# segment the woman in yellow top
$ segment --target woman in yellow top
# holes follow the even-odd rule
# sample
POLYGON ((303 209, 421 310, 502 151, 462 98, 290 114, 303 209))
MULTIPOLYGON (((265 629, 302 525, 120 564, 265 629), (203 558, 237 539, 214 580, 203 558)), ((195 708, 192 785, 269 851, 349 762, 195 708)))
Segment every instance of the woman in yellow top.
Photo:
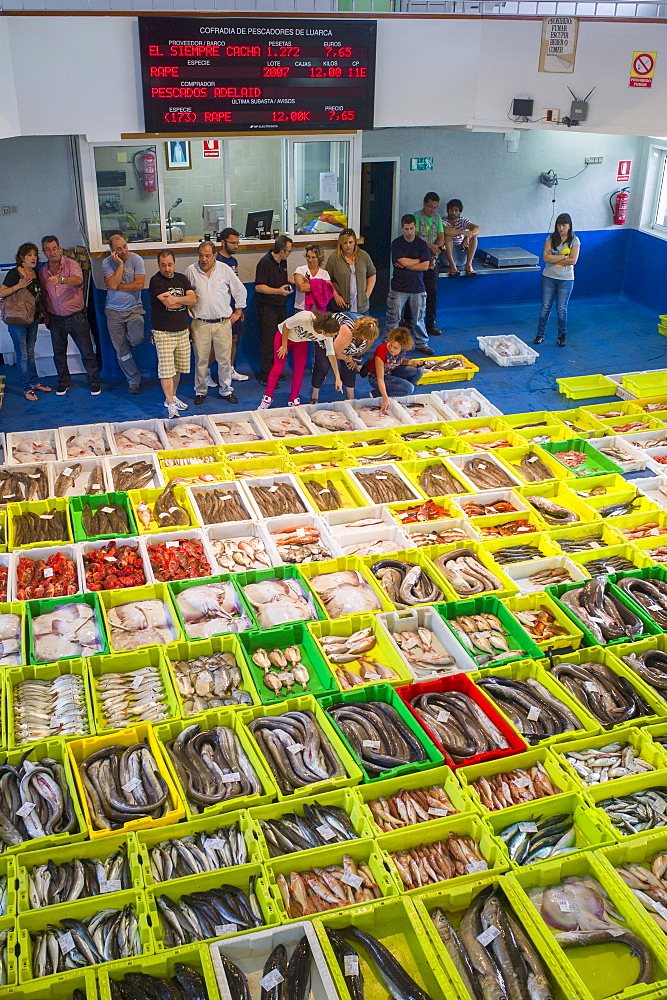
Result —
POLYGON ((554 299, 556 299, 558 326, 557 346, 564 347, 566 343, 567 325, 567 304, 572 291, 574 279, 574 266, 578 259, 580 248, 580 241, 573 232, 571 216, 566 213, 561 213, 556 220, 554 231, 545 241, 542 256, 545 266, 542 276, 542 305, 534 344, 543 343, 546 326, 554 299))

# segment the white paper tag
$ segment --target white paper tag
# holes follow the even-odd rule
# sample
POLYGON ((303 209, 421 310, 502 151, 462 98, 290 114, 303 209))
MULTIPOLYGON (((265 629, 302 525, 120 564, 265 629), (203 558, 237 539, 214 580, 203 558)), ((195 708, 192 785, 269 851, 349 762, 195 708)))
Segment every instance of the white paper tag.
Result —
POLYGON ((258 982, 261 988, 267 991, 270 990, 284 981, 284 977, 282 975, 277 969, 273 969, 258 982))
POLYGON ((486 947, 495 940, 495 938, 499 936, 500 932, 498 928, 494 925, 490 925, 489 927, 477 935, 477 939, 482 946, 486 947))
POLYGON ((532 706, 527 715, 527 719, 532 722, 538 720, 541 714, 541 709, 537 706, 532 706))
POLYGON ((30 801, 26 801, 20 808, 16 810, 16 814, 22 818, 28 815, 36 808, 35 803, 30 801))
POLYGON ((363 748, 367 749, 376 750, 380 751, 381 747, 381 742, 372 740, 363 740, 362 743, 363 748))
POLYGON ((217 850, 222 851, 227 847, 226 842, 219 838, 213 837, 209 837, 205 842, 206 846, 213 850, 217 850))
POLYGON ((335 831, 329 826, 325 824, 323 824, 315 828, 317 832, 325 841, 329 841, 335 839, 336 835, 335 831))
POLYGON ((437 721, 443 723, 443 724, 448 722, 451 713, 448 711, 440 709, 437 714, 437 721))
POLYGON ((374 672, 370 672, 366 674, 365 681, 377 681, 381 680, 380 675, 374 672))
POLYGON ((286 749, 289 752, 293 754, 303 751, 305 745, 298 743, 294 743, 287 746, 286 749))
POLYGON ((518 825, 519 832, 532 833, 537 832, 537 824, 532 821, 528 821, 524 822, 520 822, 518 825))
POLYGON ((315 464, 313 467, 314 470, 320 470, 324 468, 325 466, 322 464, 315 464))
POLYGON ((320 495, 325 493, 329 493, 331 492, 328 488, 324 488, 319 491, 320 495))
POLYGON ((129 780, 126 784, 121 786, 123 791, 129 794, 142 785, 141 779, 139 777, 135 777, 129 780))
POLYGON ((482 860, 478 860, 476 861, 470 862, 466 865, 468 873, 478 873, 484 871, 488 869, 488 865, 486 861, 482 860))
POLYGON ((216 925, 214 929, 215 931, 215 936, 222 936, 230 934, 235 934, 238 930, 238 925, 235 923, 228 923, 221 925, 216 925))
POLYGON ((271 485, 273 486, 269 487, 269 492, 275 493, 278 489, 278 486, 276 485, 271 485))
POLYGON ((45 579, 50 578, 54 575, 54 571, 53 569, 49 567, 45 567, 43 570, 43 576, 45 579))
POLYGON ((106 506, 101 508, 101 511, 105 513, 109 514, 114 512, 114 508, 106 506))
POLYGON ((375 478, 378 480, 386 480, 388 477, 386 475, 382 475, 378 474, 375 478))
POLYGON ((42 519, 52 519, 54 516, 54 514, 41 514, 40 517, 42 519))
POLYGON ((521 775, 514 778, 514 784, 519 787, 527 787, 532 784, 531 778, 527 775, 521 775))
POLYGON ((174 505, 168 509, 169 513, 173 513, 176 511, 180 511, 181 509, 178 505, 174 505))
POLYGON ((621 928, 609 928, 608 933, 614 937, 620 936, 626 933, 625 929, 621 928))
POLYGON ((306 534, 306 530, 303 528, 297 528, 295 533, 297 537, 302 537, 306 534))
POLYGON ((599 688, 594 682, 586 681, 583 683, 583 687, 588 691, 592 693, 599 693, 599 688))
POLYGON ((72 933, 69 931, 59 937, 58 942, 61 953, 64 955, 68 954, 76 949, 76 945, 73 938, 72 933))
POLYGON ((99 884, 100 888, 100 893, 104 894, 119 891, 121 891, 122 887, 121 879, 113 879, 111 880, 101 880, 99 884))
POLYGON ((139 672, 134 676, 132 682, 132 686, 136 691, 143 685, 146 679, 145 675, 139 672))
POLYGON ((561 912, 573 912, 572 904, 569 900, 565 899, 558 899, 557 901, 559 908, 561 912))
POLYGON ((340 880, 356 890, 360 888, 364 880, 363 876, 356 875, 351 871, 345 870, 340 880))
POLYGON ((443 817, 451 815, 451 811, 449 810, 433 807, 429 807, 428 811, 429 815, 443 817))
POLYGON ((175 541, 171 540, 173 541, 166 541, 165 544, 166 548, 177 548, 179 547, 180 543, 179 541, 175 541))
POLYGON ((29 478, 37 479, 41 477, 41 472, 36 472, 38 473, 31 473, 29 474, 29 478))
POLYGON ((133 465, 129 465, 124 467, 119 471, 123 474, 127 474, 133 471, 133 465))
POLYGON ((538 461, 539 457, 536 455, 532 455, 527 458, 527 461, 532 463, 538 461))
MULTIPOLYGON (((64 475, 68 477, 71 477, 73 471, 71 467, 67 467, 67 468, 63 470, 62 475, 64 475)), ((39 475, 39 473, 37 474, 31 474, 30 473, 31 477, 34 475, 39 475)))
POLYGON ((103 561, 112 562, 117 562, 117 557, 113 556, 105 556, 103 561))
POLYGON ((220 780, 226 783, 231 783, 240 782, 240 774, 237 772, 230 772, 220 776, 220 780))
POLYGON ((218 498, 221 501, 227 501, 232 499, 233 498, 232 494, 227 494, 218 498))
POLYGON ((357 955, 344 955, 344 977, 351 977, 358 976, 359 972, 359 959, 357 955))

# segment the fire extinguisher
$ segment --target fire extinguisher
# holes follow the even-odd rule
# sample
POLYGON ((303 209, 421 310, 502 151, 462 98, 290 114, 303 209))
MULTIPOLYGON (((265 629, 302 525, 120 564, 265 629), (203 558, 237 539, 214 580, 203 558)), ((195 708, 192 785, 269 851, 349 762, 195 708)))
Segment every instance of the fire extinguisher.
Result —
POLYGON ((140 185, 145 192, 155 192, 157 187, 156 163, 157 159, 153 148, 143 150, 139 150, 132 156, 132 162, 140 185))
POLYGON ((629 199, 628 188, 623 188, 616 192, 615 202, 612 201, 614 194, 610 195, 610 204, 613 216, 613 221, 614 225, 624 225, 626 221, 627 208, 629 199))

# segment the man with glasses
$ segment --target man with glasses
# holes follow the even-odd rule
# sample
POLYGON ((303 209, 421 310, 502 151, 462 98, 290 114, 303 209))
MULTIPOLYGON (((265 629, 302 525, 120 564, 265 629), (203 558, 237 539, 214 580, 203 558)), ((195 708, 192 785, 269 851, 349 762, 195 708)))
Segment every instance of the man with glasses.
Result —
POLYGON ((105 310, 109 335, 116 352, 118 363, 128 382, 130 394, 137 394, 140 390, 141 374, 132 354, 132 348, 137 346, 143 341, 145 312, 141 300, 141 292, 145 283, 145 266, 142 257, 128 250, 126 241, 121 233, 114 233, 109 238, 110 255, 103 260, 102 265, 105 286, 107 290, 105 310))
POLYGON ((259 382, 266 385, 273 363, 274 338, 278 327, 287 319, 287 299, 293 289, 288 282, 287 261, 292 248, 292 239, 286 235, 276 237, 273 248, 257 264, 255 279, 256 304, 260 328, 260 369, 259 382))

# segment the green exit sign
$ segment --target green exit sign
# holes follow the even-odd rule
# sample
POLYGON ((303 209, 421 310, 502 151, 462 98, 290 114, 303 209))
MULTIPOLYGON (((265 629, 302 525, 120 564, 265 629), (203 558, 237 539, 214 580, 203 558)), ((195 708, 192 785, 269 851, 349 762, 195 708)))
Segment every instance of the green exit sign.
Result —
POLYGON ((434 160, 433 157, 413 157, 410 161, 410 171, 420 171, 433 170, 433 164, 434 160))

